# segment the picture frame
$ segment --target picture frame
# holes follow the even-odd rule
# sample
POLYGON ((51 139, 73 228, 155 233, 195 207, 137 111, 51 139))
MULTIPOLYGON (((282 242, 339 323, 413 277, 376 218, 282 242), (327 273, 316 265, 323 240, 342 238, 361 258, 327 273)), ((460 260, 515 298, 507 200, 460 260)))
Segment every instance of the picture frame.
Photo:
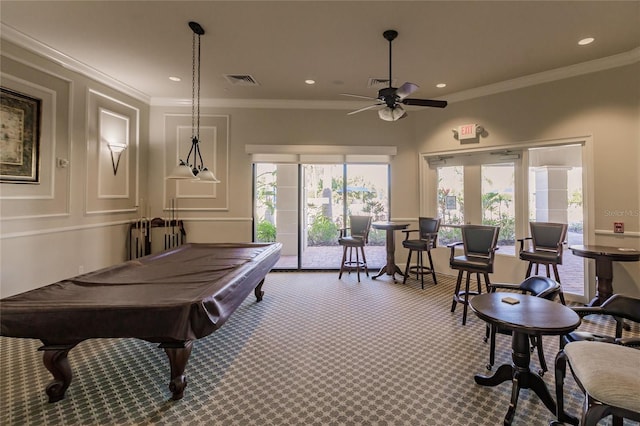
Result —
POLYGON ((456 196, 446 196, 445 199, 445 205, 447 210, 456 210, 457 208, 457 201, 456 196))
POLYGON ((0 87, 0 183, 27 183, 38 184, 40 177, 40 141, 42 105, 42 100, 4 87, 0 87))

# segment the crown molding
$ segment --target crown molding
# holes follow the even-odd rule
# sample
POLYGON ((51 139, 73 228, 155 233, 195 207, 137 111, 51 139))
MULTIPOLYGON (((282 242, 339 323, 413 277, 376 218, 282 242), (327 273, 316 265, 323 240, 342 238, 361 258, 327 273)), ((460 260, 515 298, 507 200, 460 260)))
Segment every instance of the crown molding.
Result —
MULTIPOLYGON (((640 61, 640 47, 615 55, 534 74, 449 94, 438 99, 446 98, 449 103, 457 102, 514 90, 540 84, 628 65, 635 63, 640 61)), ((86 76, 152 106, 191 106, 191 99, 152 97, 100 71, 46 45, 7 25, 0 22, 0 32, 3 38, 40 55, 66 68, 86 76)), ((290 109, 354 110, 370 104, 369 102, 328 100, 249 99, 236 99, 208 98, 201 100, 201 106, 208 107, 239 108, 290 109)))
POLYGON ((6 24, 0 22, 0 31, 2 38, 19 46, 29 50, 58 64, 65 68, 90 78, 132 97, 149 105, 152 97, 100 71, 61 52, 25 34, 6 24))
POLYGON ((495 94, 519 89, 531 86, 592 73, 633 64, 640 61, 640 47, 628 51, 607 57, 542 72, 476 88, 453 93, 445 96, 447 101, 451 103, 495 94))

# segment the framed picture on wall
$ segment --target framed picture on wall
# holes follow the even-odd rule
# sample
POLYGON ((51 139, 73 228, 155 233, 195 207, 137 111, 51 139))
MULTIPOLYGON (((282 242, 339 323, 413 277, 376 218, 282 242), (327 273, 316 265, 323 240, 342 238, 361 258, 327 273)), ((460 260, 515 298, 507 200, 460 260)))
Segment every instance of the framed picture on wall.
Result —
POLYGON ((41 100, 0 86, 0 182, 21 183, 39 183, 39 168, 41 109, 41 100))

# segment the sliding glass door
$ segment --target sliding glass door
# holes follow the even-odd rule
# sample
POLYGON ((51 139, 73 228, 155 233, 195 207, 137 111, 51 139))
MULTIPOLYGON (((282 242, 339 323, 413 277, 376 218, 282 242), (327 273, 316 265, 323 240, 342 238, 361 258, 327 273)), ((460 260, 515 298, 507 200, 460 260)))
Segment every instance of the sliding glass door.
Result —
MULTIPOLYGON (((338 243, 339 229, 349 225, 349 215, 371 215, 374 220, 387 220, 389 216, 389 176, 387 164, 289 164, 255 163, 254 171, 254 241, 277 241, 283 244, 282 256, 275 269, 338 269, 342 251, 338 243)), ((367 250, 368 262, 371 269, 382 266, 385 258, 384 235, 372 229, 367 250)))
POLYGON ((339 263, 340 255, 338 241, 339 231, 346 223, 343 216, 344 206, 344 199, 338 189, 341 188, 344 174, 344 166, 340 164, 306 164, 301 166, 303 189, 303 196, 301 200, 301 205, 303 221, 300 234, 300 266, 304 269, 323 269, 335 267, 339 263))

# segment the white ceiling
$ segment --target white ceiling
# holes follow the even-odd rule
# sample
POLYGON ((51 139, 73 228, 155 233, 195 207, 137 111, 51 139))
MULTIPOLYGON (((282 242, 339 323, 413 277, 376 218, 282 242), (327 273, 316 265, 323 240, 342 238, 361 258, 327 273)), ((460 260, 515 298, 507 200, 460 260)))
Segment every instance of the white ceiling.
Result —
POLYGON ((396 29, 400 34, 393 44, 393 76, 398 85, 410 80, 422 87, 411 97, 448 99, 446 95, 636 50, 640 45, 640 1, 237 1, 1 1, 0 14, 4 32, 22 34, 136 89, 148 98, 166 98, 189 99, 191 95, 191 31, 188 21, 198 21, 206 32, 202 37, 202 98, 226 99, 346 100, 340 93, 376 96, 377 88, 367 88, 369 78, 388 79, 388 43, 382 36, 383 30, 396 29), (254 87, 233 86, 224 78, 224 74, 249 74, 261 84, 254 87), (595 43, 578 47, 577 40, 588 36, 595 37, 595 43), (180 83, 169 82, 168 76, 182 76, 180 83), (318 82, 311 87, 303 82, 310 78, 318 82), (440 81, 448 84, 443 90, 435 87, 440 81))

